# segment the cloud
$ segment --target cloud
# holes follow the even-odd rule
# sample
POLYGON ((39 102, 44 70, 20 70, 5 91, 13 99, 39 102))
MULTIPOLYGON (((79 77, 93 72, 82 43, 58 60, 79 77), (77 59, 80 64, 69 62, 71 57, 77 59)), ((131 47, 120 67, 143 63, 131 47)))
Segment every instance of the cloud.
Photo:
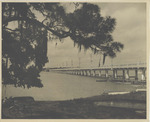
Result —
POLYGON ((137 62, 137 60, 142 60, 144 63, 146 59, 146 5, 143 3, 138 3, 134 4, 130 3, 131 4, 126 3, 122 3, 114 4, 116 3, 110 4, 110 3, 108 4, 100 4, 103 15, 107 16, 110 15, 112 16, 110 17, 116 18, 117 23, 114 33, 113 31, 113 35, 114 41, 118 41, 124 44, 124 49, 120 54, 119 52, 117 56, 114 60, 117 62, 115 63, 124 63, 137 62))
MULTIPOLYGON (((100 6, 101 10, 102 16, 111 16, 112 18, 116 18, 117 24, 115 29, 113 33, 112 33, 114 40, 114 41, 118 41, 124 44, 124 48, 121 53, 117 53, 117 57, 113 59, 113 63, 116 64, 135 63, 139 61, 144 62, 146 61, 146 5, 143 3, 94 3, 100 6)), ((94 66, 98 66, 100 56, 99 55, 95 55, 89 50, 85 53, 83 49, 80 53, 77 47, 74 47, 74 43, 73 42, 70 38, 66 38, 63 43, 59 42, 58 40, 53 42, 49 42, 48 45, 48 56, 50 59, 52 61, 45 66, 50 66, 66 64, 67 61, 71 66, 71 60, 73 60, 75 66, 79 66, 79 57, 80 59, 80 64, 83 66, 88 67, 92 65, 94 66), (92 62, 91 59, 91 55, 92 57, 92 62), (57 45, 56 47, 56 43, 57 41, 57 45)), ((64 3, 64 5, 67 11, 73 10, 72 5, 68 6, 68 4, 64 3)), ((106 65, 111 64, 111 60, 108 56, 106 60, 106 65)), ((102 61, 102 56, 101 59, 102 61)))

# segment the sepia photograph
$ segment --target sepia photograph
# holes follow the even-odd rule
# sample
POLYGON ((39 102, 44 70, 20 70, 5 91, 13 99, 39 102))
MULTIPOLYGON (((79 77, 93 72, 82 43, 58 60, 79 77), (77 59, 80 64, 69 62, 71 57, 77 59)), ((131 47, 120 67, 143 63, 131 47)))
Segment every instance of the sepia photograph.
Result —
POLYGON ((148 2, 96 2, 92 1, 82 2, 52 2, 34 1, 24 2, 10 1, 12 2, 3 1, 1 4, 1 25, 2 29, 1 38, 2 51, 1 56, 1 72, 2 76, 1 81, 1 120, 20 119, 87 119, 94 119, 98 120, 111 119, 118 119, 147 120, 148 116, 148 70, 148 40, 147 36, 148 32, 148 2))

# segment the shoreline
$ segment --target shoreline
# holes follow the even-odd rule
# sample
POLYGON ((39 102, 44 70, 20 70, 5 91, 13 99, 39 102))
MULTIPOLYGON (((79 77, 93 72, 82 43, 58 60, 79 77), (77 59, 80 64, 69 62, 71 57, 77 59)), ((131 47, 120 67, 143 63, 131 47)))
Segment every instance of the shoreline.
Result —
POLYGON ((14 118, 19 119, 145 119, 146 117, 146 91, 133 91, 133 92, 121 94, 104 94, 85 98, 73 99, 74 100, 56 101, 34 101, 34 103, 27 106, 30 106, 30 110, 32 110, 32 114, 29 114, 26 112, 15 115, 17 116, 12 116, 7 107, 3 107, 3 116, 2 118, 6 119, 10 119, 14 118))

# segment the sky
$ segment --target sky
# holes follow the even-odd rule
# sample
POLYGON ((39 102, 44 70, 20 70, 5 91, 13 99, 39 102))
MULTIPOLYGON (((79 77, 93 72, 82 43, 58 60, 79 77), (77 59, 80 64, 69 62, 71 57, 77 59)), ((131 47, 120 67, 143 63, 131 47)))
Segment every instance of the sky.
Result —
MULTIPOLYGON (((124 49, 119 53, 117 53, 117 57, 113 59, 108 58, 107 56, 105 65, 109 65, 114 64, 112 65, 121 64, 133 64, 141 62, 146 62, 146 4, 144 3, 93 3, 100 7, 100 12, 102 16, 110 16, 113 18, 115 18, 117 23, 115 29, 112 34, 114 41, 120 42, 124 45, 124 49)), ((58 40, 52 41, 48 41, 48 53, 47 55, 49 59, 49 62, 44 66, 47 67, 59 67, 66 66, 71 67, 69 66, 77 67, 75 66, 86 67, 98 67, 99 62, 100 58, 102 64, 102 58, 101 56, 97 54, 93 54, 91 50, 87 50, 86 53, 83 48, 80 53, 79 49, 76 47, 74 47, 74 44, 72 40, 68 37, 63 40, 63 43, 58 40)), ((75 8, 74 8, 73 4, 69 3, 62 3, 67 13, 72 12, 73 12, 75 8)))

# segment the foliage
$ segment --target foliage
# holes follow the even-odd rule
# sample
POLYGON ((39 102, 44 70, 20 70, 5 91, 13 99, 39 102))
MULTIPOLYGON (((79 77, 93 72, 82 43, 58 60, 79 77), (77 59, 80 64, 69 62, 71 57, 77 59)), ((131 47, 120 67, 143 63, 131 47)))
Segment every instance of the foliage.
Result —
POLYGON ((59 37, 60 41, 64 38, 69 37, 74 41, 75 45, 77 44, 80 50, 82 46, 86 49, 92 49, 94 53, 100 53, 104 55, 104 57, 108 56, 115 57, 117 52, 121 51, 123 47, 122 43, 117 42, 113 42, 112 33, 115 27, 116 22, 114 18, 108 17, 102 17, 100 13, 100 8, 96 5, 91 4, 87 3, 79 3, 83 5, 81 8, 77 9, 72 13, 66 13, 64 8, 61 4, 57 3, 3 3, 2 6, 2 65, 2 69, 3 67, 2 74, 3 84, 13 84, 17 87, 41 87, 43 86, 39 78, 39 74, 42 70, 42 68, 48 60, 47 55, 47 40, 53 40, 59 37), (13 22, 18 22, 17 27, 13 28, 8 25, 13 22), (39 16, 41 17, 39 21, 39 16))
POLYGON ((103 65, 105 62, 105 57, 107 56, 111 56, 109 57, 114 58, 116 55, 116 53, 121 51, 122 48, 123 50, 123 44, 122 44, 118 42, 114 42, 111 34, 115 28, 116 23, 115 19, 110 17, 111 16, 106 17, 102 17, 100 13, 100 9, 98 6, 91 4, 84 3, 81 9, 77 9, 74 13, 71 13, 67 15, 66 24, 67 27, 71 29, 70 30, 72 33, 70 37, 74 41, 75 45, 77 44, 80 50, 83 45, 84 49, 88 49, 90 48, 92 49, 94 53, 98 53, 103 54, 103 65))
MULTIPOLYGON (((39 74, 42 69, 42 68, 48 60, 47 55, 47 34, 46 30, 33 23, 31 24, 26 21, 22 21, 18 20, 18 27, 17 27, 13 30, 9 29, 3 22, 2 44, 2 72, 3 84, 13 84, 17 87, 23 87, 27 86, 29 88, 34 86, 37 87, 41 87, 43 86, 40 79, 39 78, 39 74)), ((26 13, 29 7, 25 4, 15 4, 11 3, 13 4, 3 4, 3 21, 15 17, 22 17, 27 16, 32 17, 26 13), (8 11, 6 8, 8 8, 9 7, 8 11), (22 9, 19 8, 21 7, 22 9), (19 11, 22 10, 24 11, 19 11), (21 13, 16 13, 19 12, 21 13)))

